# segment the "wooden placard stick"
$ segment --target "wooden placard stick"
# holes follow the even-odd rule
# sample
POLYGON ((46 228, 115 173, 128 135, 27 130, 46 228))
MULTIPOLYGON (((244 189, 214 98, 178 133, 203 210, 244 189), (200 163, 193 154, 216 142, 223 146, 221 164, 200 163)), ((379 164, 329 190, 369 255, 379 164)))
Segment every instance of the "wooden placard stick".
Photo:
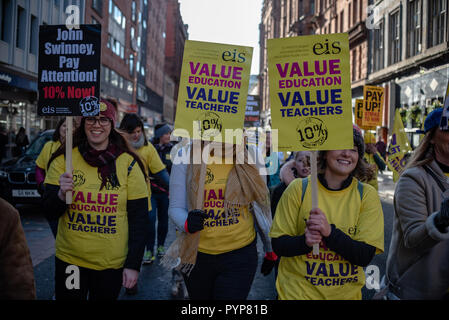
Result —
MULTIPOLYGON (((312 191, 311 189, 312 199, 312 209, 318 208, 318 197, 317 176, 317 152, 319 151, 311 151, 311 183, 312 191)), ((313 245, 313 255, 318 255, 319 253, 319 243, 313 245)))
MULTIPOLYGON (((73 134, 73 117, 71 116, 67 116, 65 122, 66 120, 66 136, 65 140, 66 146, 66 152, 65 156, 66 162, 66 172, 72 173, 72 156, 73 134)), ((66 204, 71 204, 72 202, 72 192, 67 192, 66 195, 66 204)))

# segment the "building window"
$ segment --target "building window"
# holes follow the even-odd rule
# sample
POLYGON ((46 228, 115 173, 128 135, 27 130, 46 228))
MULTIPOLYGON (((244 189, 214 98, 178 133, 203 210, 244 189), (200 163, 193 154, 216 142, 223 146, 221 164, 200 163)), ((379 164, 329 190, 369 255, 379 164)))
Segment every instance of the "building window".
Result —
POLYGON ((390 46, 389 53, 389 65, 396 63, 400 61, 401 54, 400 31, 400 11, 398 10, 391 14, 390 13, 389 26, 390 24, 389 33, 390 36, 389 41, 390 46))
POLYGON ((25 50, 26 42, 26 34, 27 36, 26 29, 26 19, 27 21, 26 10, 19 6, 17 8, 17 22, 16 43, 16 47, 25 50))
POLYGON ((429 8, 428 12, 429 20, 428 43, 428 47, 432 47, 441 43, 446 39, 446 31, 447 9, 447 0, 429 0, 429 8))
POLYGON ((309 4, 310 8, 310 14, 313 15, 314 15, 315 11, 315 0, 310 0, 309 4))
POLYGON ((0 33, 1 37, 0 39, 5 42, 10 43, 11 41, 12 27, 13 23, 12 6, 12 1, 10 0, 2 0, 0 10, 1 8, 1 20, 0 25, 1 29, 0 33))
POLYGON ((134 55, 131 54, 129 57, 129 72, 132 77, 134 74, 134 55))
POLYGON ((120 9, 116 6, 112 0, 110 0, 109 7, 109 13, 112 17, 115 22, 124 29, 125 29, 126 25, 126 18, 125 16, 120 9))
POLYGON ((118 74, 113 70, 111 70, 110 73, 110 81, 111 85, 115 86, 116 88, 118 85, 118 74))
POLYGON ((358 15, 358 0, 354 0, 353 5, 353 24, 355 25, 358 21, 357 17, 358 15))
POLYGON ((134 1, 132 1, 131 8, 131 13, 132 21, 135 22, 136 20, 137 15, 136 12, 136 2, 134 1))
POLYGON ((107 46, 109 48, 113 51, 112 52, 123 59, 124 59, 124 46, 121 42, 116 39, 111 35, 109 35, 107 46))
POLYGON ((384 22, 380 21, 377 29, 374 29, 374 48, 373 71, 377 71, 383 68, 384 66, 384 22))
POLYGON ((356 56, 357 58, 357 49, 355 49, 351 51, 352 57, 352 62, 351 69, 352 73, 351 74, 353 83, 356 79, 357 61, 356 56))
POLYGON ((408 29, 407 34, 407 56, 410 57, 414 56, 420 53, 421 51, 421 0, 414 0, 409 2, 408 6, 407 29, 408 29))
POLYGON ((103 7, 103 0, 92 0, 92 7, 98 14, 101 18, 103 15, 102 16, 103 7))
POLYGON ((344 23, 344 12, 343 10, 340 14, 340 33, 343 33, 344 23))
POLYGON ((348 8, 347 16, 348 24, 348 30, 351 26, 351 20, 352 22, 351 15, 351 3, 349 3, 348 8))
POLYGON ((35 15, 31 15, 30 28, 30 44, 29 53, 32 54, 37 55, 38 53, 38 44, 39 32, 38 19, 35 15))
POLYGON ((127 81, 127 93, 130 95, 134 94, 133 93, 133 82, 129 81, 127 81))

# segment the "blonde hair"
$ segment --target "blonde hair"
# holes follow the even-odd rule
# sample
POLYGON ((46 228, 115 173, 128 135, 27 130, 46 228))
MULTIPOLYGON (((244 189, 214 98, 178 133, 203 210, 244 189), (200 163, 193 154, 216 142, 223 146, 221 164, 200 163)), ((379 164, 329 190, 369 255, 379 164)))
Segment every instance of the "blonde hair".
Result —
POLYGON ((433 161, 434 158, 433 145, 431 142, 435 134, 437 128, 435 127, 426 133, 423 139, 417 148, 415 149, 413 154, 405 168, 402 172, 409 168, 426 165, 433 161))

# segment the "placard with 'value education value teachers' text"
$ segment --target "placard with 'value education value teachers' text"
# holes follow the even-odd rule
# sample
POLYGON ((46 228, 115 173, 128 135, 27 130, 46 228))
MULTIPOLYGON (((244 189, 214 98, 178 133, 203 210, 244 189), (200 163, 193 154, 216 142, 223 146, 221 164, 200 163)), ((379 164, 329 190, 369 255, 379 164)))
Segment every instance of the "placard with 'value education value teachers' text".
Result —
POLYGON ((322 35, 303 36, 268 40, 268 58, 272 129, 279 129, 279 151, 316 150, 330 150, 347 149, 353 147, 352 115, 351 98, 349 55, 349 43, 347 34, 328 34, 322 35))
POLYGON ((221 138, 225 142, 224 135, 225 129, 239 129, 243 128, 247 98, 253 48, 228 44, 222 44, 187 40, 185 44, 177 106, 175 125, 175 135, 209 140, 221 138))

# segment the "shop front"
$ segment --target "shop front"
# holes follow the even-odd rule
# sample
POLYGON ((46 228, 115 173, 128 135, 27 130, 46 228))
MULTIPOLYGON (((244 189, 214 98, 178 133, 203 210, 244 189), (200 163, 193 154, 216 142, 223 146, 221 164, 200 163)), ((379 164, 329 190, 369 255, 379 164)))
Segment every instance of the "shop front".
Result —
POLYGON ((37 114, 37 79, 30 76, 8 68, 0 63, 0 127, 8 136, 8 143, 6 147, 6 158, 12 157, 12 150, 15 146, 15 136, 21 127, 25 128, 25 131, 28 136, 30 142, 41 132, 48 129, 54 128, 59 120, 55 117, 39 117, 37 114))
POLYGON ((398 86, 399 104, 394 107, 399 108, 402 119, 412 147, 415 148, 419 143, 419 134, 415 131, 421 128, 426 116, 434 109, 443 106, 445 95, 449 80, 449 65, 448 64, 430 69, 421 68, 420 72, 409 77, 405 77, 397 80, 396 83, 398 86))

